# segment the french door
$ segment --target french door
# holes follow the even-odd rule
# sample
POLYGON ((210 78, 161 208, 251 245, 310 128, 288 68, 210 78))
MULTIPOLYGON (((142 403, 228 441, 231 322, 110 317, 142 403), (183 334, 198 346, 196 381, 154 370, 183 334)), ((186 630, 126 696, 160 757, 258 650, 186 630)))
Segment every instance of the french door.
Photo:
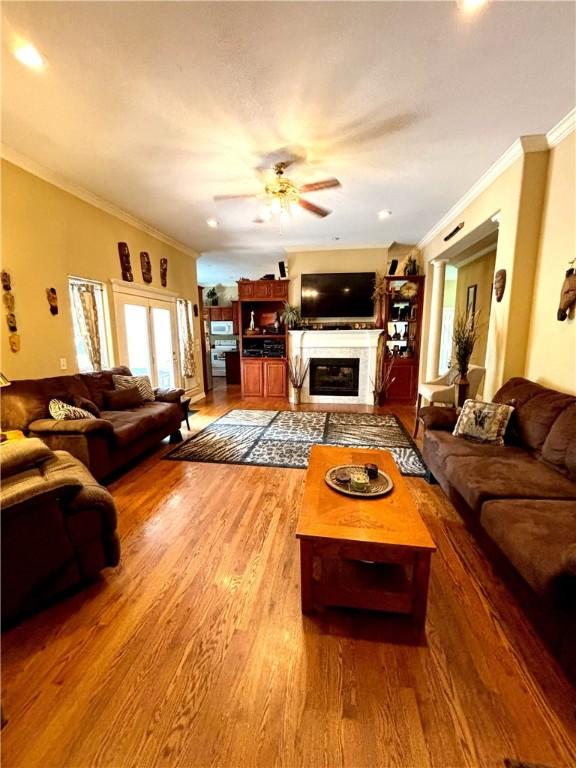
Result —
POLYGON ((115 298, 116 319, 118 331, 118 343, 121 361, 126 363, 134 375, 148 375, 154 386, 165 388, 180 386, 180 380, 178 360, 178 344, 175 302, 124 293, 116 293, 115 298))

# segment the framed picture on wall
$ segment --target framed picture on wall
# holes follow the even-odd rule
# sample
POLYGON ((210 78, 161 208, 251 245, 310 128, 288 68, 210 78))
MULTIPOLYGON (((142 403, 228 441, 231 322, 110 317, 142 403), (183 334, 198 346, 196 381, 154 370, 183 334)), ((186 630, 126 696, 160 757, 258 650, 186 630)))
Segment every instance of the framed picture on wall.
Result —
POLYGON ((469 285, 467 289, 466 314, 468 319, 472 318, 472 323, 476 310, 476 306, 477 284, 469 285))

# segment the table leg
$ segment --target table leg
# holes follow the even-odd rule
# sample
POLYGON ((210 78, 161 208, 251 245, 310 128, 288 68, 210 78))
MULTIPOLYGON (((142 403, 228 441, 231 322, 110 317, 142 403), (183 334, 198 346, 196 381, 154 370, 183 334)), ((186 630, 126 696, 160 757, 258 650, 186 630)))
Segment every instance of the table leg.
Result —
POLYGON ((424 629, 426 617, 428 590, 430 569, 431 553, 426 552, 415 553, 413 576, 413 593, 412 616, 414 620, 420 629, 424 629))
POLYGON ((301 539, 300 542, 300 559, 301 581, 301 601, 302 613, 307 614, 313 612, 314 607, 313 602, 313 551, 311 542, 301 539))

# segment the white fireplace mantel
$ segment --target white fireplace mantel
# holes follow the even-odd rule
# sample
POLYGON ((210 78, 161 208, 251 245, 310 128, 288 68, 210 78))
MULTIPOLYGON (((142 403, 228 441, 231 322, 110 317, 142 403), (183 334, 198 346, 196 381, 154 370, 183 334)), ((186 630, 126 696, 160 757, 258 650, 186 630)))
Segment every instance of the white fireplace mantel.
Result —
MULTIPOLYGON (((373 383, 375 379, 377 350, 379 337, 382 332, 379 328, 368 330, 349 330, 345 331, 331 330, 314 331, 310 330, 289 331, 289 354, 293 357, 299 354, 304 362, 314 358, 359 358, 359 391, 357 396, 341 396, 311 395, 309 389, 309 375, 307 375, 301 390, 301 402, 328 404, 332 403, 351 404, 373 404, 373 383)), ((293 400, 292 390, 289 399, 293 400)))

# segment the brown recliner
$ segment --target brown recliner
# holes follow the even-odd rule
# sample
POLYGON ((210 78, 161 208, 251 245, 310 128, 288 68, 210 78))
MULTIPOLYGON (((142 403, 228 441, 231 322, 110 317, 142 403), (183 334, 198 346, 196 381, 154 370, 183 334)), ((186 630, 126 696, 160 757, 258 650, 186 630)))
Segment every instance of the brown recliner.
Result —
POLYGON ((120 546, 116 532, 117 516, 113 498, 105 488, 98 484, 83 464, 66 452, 50 450, 41 440, 33 438, 8 441, 0 445, 2 524, 1 551, 1 573, 2 581, 1 610, 3 626, 47 604, 60 594, 94 578, 104 568, 117 565, 120 557, 120 546))

